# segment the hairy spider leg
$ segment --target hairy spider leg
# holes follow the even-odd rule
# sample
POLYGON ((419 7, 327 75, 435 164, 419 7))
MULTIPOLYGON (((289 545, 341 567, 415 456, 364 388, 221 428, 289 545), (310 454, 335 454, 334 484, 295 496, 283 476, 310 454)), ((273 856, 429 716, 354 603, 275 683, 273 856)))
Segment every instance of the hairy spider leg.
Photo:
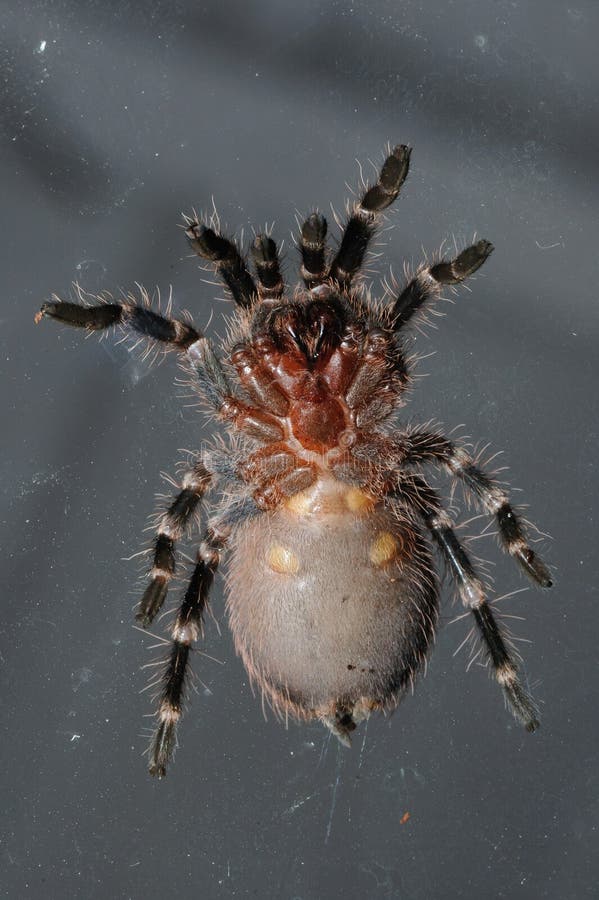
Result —
POLYGON ((210 487, 212 476, 200 460, 185 472, 182 479, 182 489, 160 517, 157 526, 157 532, 154 543, 153 564, 150 574, 150 579, 139 604, 136 618, 143 627, 148 627, 162 607, 167 595, 169 584, 175 573, 176 566, 175 553, 175 544, 189 528, 197 513, 200 502, 210 487))
POLYGON ((74 327, 85 328, 90 331, 99 331, 115 326, 132 331, 164 345, 166 349, 184 351, 202 336, 201 332, 188 323, 154 312, 145 304, 128 299, 122 302, 104 302, 94 305, 88 305, 56 300, 44 303, 35 317, 36 324, 45 316, 74 327))
POLYGON ((530 732, 539 727, 538 712, 535 702, 521 683, 513 653, 508 648, 502 630, 485 598, 484 588, 466 552, 452 527, 451 520, 443 508, 439 497, 421 476, 416 475, 400 481, 394 496, 404 497, 419 510, 422 517, 457 583, 458 590, 464 606, 472 612, 491 663, 495 679, 502 688, 512 714, 530 732))
POLYGON ((172 642, 169 657, 163 673, 157 713, 158 725, 151 742, 149 769, 151 774, 163 777, 166 773, 166 765, 176 749, 176 727, 182 713, 185 682, 192 645, 198 640, 202 629, 202 619, 225 539, 222 534, 216 535, 208 526, 198 552, 198 559, 172 628, 172 642))
POLYGON ((284 283, 281 275, 278 251, 275 241, 269 235, 259 234, 254 240, 251 251, 256 271, 258 294, 259 301, 270 300, 279 300, 284 292, 284 283))
POLYGON ((530 547, 523 523, 510 504, 508 495, 499 483, 477 466, 466 450, 440 434, 421 429, 416 429, 397 436, 394 440, 402 456, 401 465, 414 465, 431 462, 441 466, 453 477, 461 480, 481 507, 496 519, 502 546, 506 552, 514 558, 529 578, 542 587, 549 588, 553 582, 548 568, 530 547))
POLYGON ((395 201, 408 174, 411 149, 404 145, 397 145, 384 162, 376 183, 373 187, 366 188, 353 210, 344 228, 339 248, 331 264, 329 277, 337 282, 341 290, 347 290, 361 267, 369 245, 375 233, 379 215, 395 201))
POLYGON ((307 288, 311 289, 321 284, 326 280, 327 274, 326 245, 327 223, 325 217, 318 213, 314 212, 306 218, 301 229, 299 244, 302 257, 302 263, 300 271, 303 280, 307 288))
POLYGON ((185 233, 194 252, 199 256, 210 261, 228 289, 237 305, 246 309, 252 306, 256 299, 257 291, 254 281, 248 270, 244 259, 238 249, 236 243, 196 220, 192 220, 185 217, 185 222, 187 226, 185 233))
POLYGON ((176 729, 182 714, 191 653, 203 630, 203 617, 216 571, 220 562, 221 554, 234 527, 242 521, 260 511, 251 498, 245 497, 239 502, 231 504, 224 514, 208 522, 198 552, 197 561, 171 630, 172 639, 170 651, 161 679, 161 687, 158 695, 157 726, 149 748, 149 773, 162 779, 166 774, 167 763, 171 760, 177 745, 176 729))
POLYGON ((422 265, 395 300, 391 310, 396 331, 401 328, 420 310, 426 305, 439 299, 441 295, 441 285, 454 285, 460 283, 473 274, 480 268, 494 249, 490 241, 482 240, 466 248, 454 260, 444 260, 431 266, 422 265))
POLYGON ((95 331, 102 330, 115 326, 141 334, 146 338, 163 345, 164 349, 178 350, 189 363, 196 384, 205 400, 211 405, 222 419, 228 421, 254 439, 265 443, 283 438, 283 428, 275 416, 245 403, 235 396, 221 364, 209 340, 190 324, 154 312, 144 304, 129 300, 119 303, 101 303, 91 306, 56 300, 44 303, 35 318, 36 323, 43 317, 48 317, 69 325, 95 331))

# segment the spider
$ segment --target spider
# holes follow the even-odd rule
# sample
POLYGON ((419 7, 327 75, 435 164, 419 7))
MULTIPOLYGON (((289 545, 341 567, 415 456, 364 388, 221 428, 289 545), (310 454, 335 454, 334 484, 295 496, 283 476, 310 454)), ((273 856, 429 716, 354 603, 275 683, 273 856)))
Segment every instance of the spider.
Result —
POLYGON ((149 751, 149 772, 162 778, 175 750, 192 648, 200 637, 211 586, 225 546, 230 550, 227 580, 227 610, 236 648, 251 678, 276 712, 304 720, 318 719, 347 746, 354 728, 374 710, 393 710, 422 669, 433 643, 438 621, 439 582, 432 550, 436 546, 479 633, 493 673, 515 718, 531 732, 538 728, 538 708, 521 682, 515 656, 485 594, 484 583, 455 532, 439 497, 420 470, 427 464, 436 465, 462 484, 484 512, 494 517, 502 547, 535 583, 546 588, 553 584, 547 567, 530 547, 525 527, 504 490, 459 443, 430 428, 394 426, 392 416, 405 401, 412 366, 402 340, 405 329, 434 308, 445 285, 457 285, 477 271, 494 248, 482 239, 453 257, 421 265, 401 290, 388 289, 385 299, 374 302, 358 276, 384 211, 395 201, 408 174, 411 148, 399 144, 388 154, 374 184, 364 187, 349 211, 336 252, 328 252, 326 219, 316 211, 305 218, 298 238, 303 284, 286 293, 276 244, 268 233, 258 234, 252 244, 253 276, 236 243, 221 233, 218 224, 185 217, 186 236, 193 251, 216 270, 236 305, 220 355, 193 322, 151 309, 148 299, 97 297, 94 303, 46 301, 37 315, 92 332, 117 327, 178 355, 195 393, 225 427, 226 435, 189 459, 177 493, 158 515, 151 572, 135 618, 147 628, 162 608, 177 566, 175 545, 196 521, 209 492, 221 491, 213 512, 207 519, 191 575, 174 620, 170 650, 159 684, 155 730, 149 751))

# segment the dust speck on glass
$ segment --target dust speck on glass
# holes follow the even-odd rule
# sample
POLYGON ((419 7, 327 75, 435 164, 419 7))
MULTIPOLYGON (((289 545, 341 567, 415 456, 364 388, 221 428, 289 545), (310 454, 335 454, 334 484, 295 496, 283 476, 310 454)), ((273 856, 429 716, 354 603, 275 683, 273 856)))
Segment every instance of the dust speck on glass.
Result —
POLYGON ((284 717, 320 720, 346 746, 358 724, 374 711, 394 708, 420 672, 431 649, 438 621, 439 581, 431 547, 435 546, 446 564, 512 714, 531 732, 538 726, 538 708, 520 680, 515 653, 487 598, 484 581, 456 534, 449 513, 421 470, 428 465, 440 467, 496 522, 501 545, 532 580, 543 587, 551 586, 550 572, 531 548, 524 522, 512 506, 505 489, 466 446, 430 427, 402 426, 393 419, 411 385, 414 362, 403 339, 409 327, 437 314, 443 287, 457 285, 477 271, 494 248, 484 239, 450 257, 421 264, 402 287, 389 282, 381 299, 372 297, 361 272, 384 212, 397 197, 408 174, 411 148, 400 144, 389 152, 373 185, 362 184, 358 200, 350 206, 336 251, 328 251, 326 219, 315 210, 304 220, 299 237, 301 284, 289 292, 282 277, 277 245, 269 233, 258 234, 251 247, 253 275, 236 243, 222 234, 216 214, 207 223, 186 217, 186 234, 193 251, 217 271, 235 303, 227 338, 218 351, 187 317, 154 310, 147 292, 118 301, 107 295, 44 303, 38 315, 92 332, 117 327, 146 345, 146 352, 171 351, 178 356, 190 389, 224 428, 224 434, 185 461, 174 498, 157 513, 149 582, 138 607, 137 620, 147 628, 162 608, 177 566, 176 543, 207 514, 195 564, 172 626, 169 656, 156 680, 156 727, 149 751, 149 772, 162 778, 176 746, 192 647, 199 641, 210 589, 224 549, 228 549, 227 609, 237 651, 268 703, 284 717))

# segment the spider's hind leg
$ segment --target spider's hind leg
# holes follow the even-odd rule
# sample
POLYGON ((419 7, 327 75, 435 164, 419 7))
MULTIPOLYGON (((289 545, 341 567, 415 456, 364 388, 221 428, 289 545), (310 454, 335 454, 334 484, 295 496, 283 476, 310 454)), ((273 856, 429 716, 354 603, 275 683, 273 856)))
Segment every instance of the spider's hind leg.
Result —
POLYGON ((150 774, 165 777, 167 763, 172 757, 176 748, 176 727, 182 713, 185 683, 191 649, 201 634, 203 616, 209 593, 220 558, 220 551, 224 545, 224 540, 207 530, 198 553, 198 560, 178 612, 172 631, 172 642, 169 657, 163 674, 157 714, 158 724, 151 743, 149 768, 150 774))
POLYGON ((495 679, 501 687, 512 714, 531 732, 539 727, 538 710, 533 699, 528 693, 520 680, 514 654, 508 647, 502 629, 485 597, 484 587, 469 557, 454 531, 449 517, 443 509, 440 499, 421 476, 414 475, 399 484, 398 495, 404 495, 410 506, 419 510, 422 517, 457 583, 459 593, 464 605, 473 615, 492 667, 495 679))
POLYGON ((153 563, 150 575, 151 579, 142 596, 136 618, 144 628, 149 626, 161 608, 166 598, 169 584, 175 572, 175 542, 180 539, 195 517, 199 504, 212 482, 212 477, 201 461, 197 463, 185 473, 182 483, 182 489, 158 520, 156 537, 154 542, 153 563))
POLYGON ((202 631, 204 613, 221 554, 235 525, 259 511, 251 498, 242 498, 240 502, 231 505, 221 517, 208 523, 198 553, 197 561, 188 586, 178 610, 172 629, 172 641, 169 656, 165 666, 158 696, 157 725, 149 750, 149 773, 160 778, 165 777, 167 765, 171 760, 177 745, 176 728, 182 714, 191 652, 202 631))
POLYGON ((480 468, 464 448, 445 438, 442 434, 424 429, 415 429, 400 436, 399 441, 404 464, 412 465, 432 462, 442 466, 452 477, 460 479, 484 510, 495 517, 502 545, 506 552, 515 559, 529 578, 542 587, 549 588, 553 583, 549 569, 531 547, 523 520, 512 507, 505 489, 492 477, 480 468))

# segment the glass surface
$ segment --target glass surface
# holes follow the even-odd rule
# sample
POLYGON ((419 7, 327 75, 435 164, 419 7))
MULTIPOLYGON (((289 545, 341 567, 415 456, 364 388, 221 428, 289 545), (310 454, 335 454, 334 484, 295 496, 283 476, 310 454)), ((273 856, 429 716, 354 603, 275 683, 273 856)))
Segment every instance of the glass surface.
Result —
MULTIPOLYGON (((0 883, 6 897, 159 898, 171 897, 382 898, 580 898, 597 896, 597 453, 598 391, 596 39, 599 13, 594 2, 451 2, 159 3, 9 2, 2 6, 3 130, 3 478, 3 835, 0 883), (175 763, 160 784, 146 774, 149 692, 143 693, 158 640, 133 629, 133 609, 143 583, 145 532, 164 469, 173 473, 182 448, 197 448, 212 430, 188 399, 178 400, 174 359, 152 368, 110 337, 101 341, 32 317, 53 291, 65 299, 74 281, 90 292, 159 288, 213 337, 223 334, 224 293, 188 254, 179 212, 218 210, 224 224, 245 238, 274 220, 274 235, 285 242, 285 271, 291 284, 297 278, 296 212, 340 210, 370 158, 379 164, 386 141, 413 145, 411 176, 389 217, 372 283, 427 253, 485 236, 497 245, 494 255, 433 330, 415 337, 422 377, 400 421, 439 421, 499 450, 531 519, 554 538, 541 543, 557 577, 553 592, 530 589, 490 535, 474 544, 477 555, 493 562, 494 597, 517 592, 499 604, 517 638, 531 686, 542 705, 542 729, 531 737, 506 712, 499 689, 460 647, 470 627, 446 586, 440 631, 426 677, 390 718, 374 717, 357 732, 351 752, 335 744, 319 724, 286 727, 263 710, 234 651, 224 617, 222 578, 216 584, 202 651, 193 658, 198 694, 192 692, 175 763)), ((477 519, 462 532, 479 535, 487 521, 477 519)), ((474 515, 461 505, 459 522, 474 515)))

